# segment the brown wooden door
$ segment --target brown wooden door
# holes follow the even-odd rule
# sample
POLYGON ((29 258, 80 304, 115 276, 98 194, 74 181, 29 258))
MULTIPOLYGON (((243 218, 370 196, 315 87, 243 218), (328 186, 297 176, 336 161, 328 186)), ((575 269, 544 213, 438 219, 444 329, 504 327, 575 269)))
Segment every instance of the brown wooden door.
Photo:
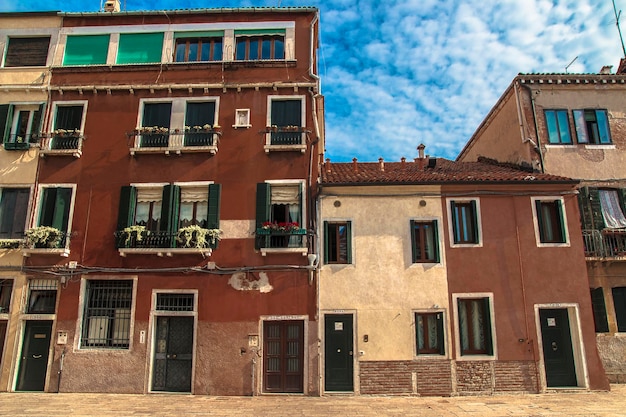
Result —
POLYGON ((303 393, 304 340, 304 323, 300 321, 265 321, 264 326, 264 341, 263 358, 264 362, 263 383, 265 392, 303 393))

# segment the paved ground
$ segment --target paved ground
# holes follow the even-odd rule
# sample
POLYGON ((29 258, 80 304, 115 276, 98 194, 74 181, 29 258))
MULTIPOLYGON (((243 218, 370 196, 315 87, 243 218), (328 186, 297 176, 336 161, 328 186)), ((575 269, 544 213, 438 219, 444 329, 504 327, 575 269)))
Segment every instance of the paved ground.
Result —
POLYGON ((118 417, 153 416, 173 417, 192 416, 345 416, 393 416, 458 417, 474 416, 487 417, 520 416, 528 417, 547 416, 566 416, 605 417, 626 416, 626 385, 612 385, 612 392, 583 392, 551 393, 536 395, 501 395, 474 397, 435 397, 337 396, 313 397, 291 396, 221 397, 160 394, 142 395, 10 393, 0 393, 0 416, 26 416, 49 417, 72 416, 114 416, 118 417))

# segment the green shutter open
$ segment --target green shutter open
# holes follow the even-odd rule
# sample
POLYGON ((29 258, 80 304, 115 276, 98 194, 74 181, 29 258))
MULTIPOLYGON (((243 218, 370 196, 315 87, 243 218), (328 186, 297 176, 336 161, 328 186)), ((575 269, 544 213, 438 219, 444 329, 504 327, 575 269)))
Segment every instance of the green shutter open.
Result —
POLYGON ((472 224, 472 233, 473 243, 479 243, 478 220, 478 216, 477 205, 476 200, 471 200, 470 203, 472 212, 471 214, 472 218, 470 220, 472 224))
POLYGON ((593 310, 593 314, 595 326, 595 331, 598 333, 609 332, 606 308, 602 286, 598 288, 590 290, 593 310))
POLYGON ((125 228, 134 224, 135 209, 136 203, 136 188, 132 186, 121 186, 120 197, 118 213, 118 219, 117 230, 119 231, 125 228))
POLYGON ((83 65, 106 64, 110 39, 110 35, 107 34, 103 35, 71 35, 67 37, 63 65, 83 65))
POLYGON ((433 232, 434 258, 435 262, 439 263, 440 261, 439 241, 438 234, 438 225, 437 220, 433 221, 433 232))
POLYGON ((545 242, 546 240, 544 225, 543 221, 542 206, 542 201, 540 200, 535 200, 535 204, 537 220, 540 238, 540 242, 545 242))
POLYGON ((208 200, 207 223, 207 229, 219 229, 220 225, 220 208, 221 188, 221 184, 210 184, 208 188, 208 200))
POLYGON ((142 33, 120 34, 118 53, 116 63, 121 64, 146 63, 157 63, 161 62, 162 55, 164 34, 161 32, 159 33, 142 33))
POLYGON ((3 142, 6 142, 9 136, 11 128, 12 114, 12 105, 8 104, 0 105, 0 134, 2 134, 2 138, 3 142))
POLYGON ((160 227, 160 231, 164 232, 168 232, 172 234, 176 233, 178 229, 178 223, 177 219, 180 197, 180 187, 173 185, 167 185, 163 187, 162 200, 160 227))
POLYGON ((329 242, 328 238, 329 234, 329 223, 325 220, 323 225, 324 229, 324 258, 323 260, 324 264, 328 264, 329 246, 329 242))
POLYGON ((351 239, 352 241, 351 226, 351 222, 347 220, 346 225, 346 236, 347 242, 346 240, 347 246, 347 263, 350 264, 352 263, 351 254, 352 254, 351 239))
POLYGON ((445 348, 444 329, 443 312, 440 312, 436 314, 437 331, 437 337, 439 349, 439 354, 444 356, 445 352, 445 348))
MULTIPOLYGON (((269 221, 270 213, 270 209, 269 205, 270 199, 270 184, 266 183, 257 183, 256 200, 256 227, 257 229, 261 228, 264 222, 269 221)), ((262 241, 267 237, 257 235, 255 239, 255 249, 260 249, 262 241)))
POLYGON ((417 238, 416 233, 416 227, 415 223, 417 223, 413 220, 410 220, 411 242, 412 263, 415 263, 418 257, 417 250, 415 243, 417 238))
POLYGON ((564 215, 565 211, 563 204, 561 200, 555 200, 555 204, 558 211, 557 215, 558 215, 559 220, 560 232, 559 241, 563 243, 567 242, 566 241, 566 235, 565 214, 564 215))
POLYGON ((494 351, 493 346, 492 334, 491 321, 491 317, 490 302, 489 298, 483 298, 484 306, 484 325, 485 343, 486 355, 493 355, 494 351))

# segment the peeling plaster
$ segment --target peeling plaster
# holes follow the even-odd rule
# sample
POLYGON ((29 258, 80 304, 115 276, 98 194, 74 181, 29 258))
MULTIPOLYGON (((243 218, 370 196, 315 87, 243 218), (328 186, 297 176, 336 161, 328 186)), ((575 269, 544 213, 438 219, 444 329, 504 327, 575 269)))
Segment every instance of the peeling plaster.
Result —
POLYGON ((237 290, 242 291, 248 291, 257 290, 263 293, 270 293, 274 288, 270 285, 268 275, 264 272, 259 272, 259 279, 254 279, 254 275, 248 273, 240 272, 232 275, 228 282, 230 286, 237 290))

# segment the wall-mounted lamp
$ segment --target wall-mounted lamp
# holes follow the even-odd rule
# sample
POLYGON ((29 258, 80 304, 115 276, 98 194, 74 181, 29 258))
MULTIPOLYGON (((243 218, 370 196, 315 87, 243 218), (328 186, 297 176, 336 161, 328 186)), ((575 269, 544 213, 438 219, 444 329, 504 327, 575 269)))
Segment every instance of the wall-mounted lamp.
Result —
POLYGON ((308 254, 307 259, 308 257, 309 266, 314 266, 317 260, 317 255, 315 254, 308 254))

